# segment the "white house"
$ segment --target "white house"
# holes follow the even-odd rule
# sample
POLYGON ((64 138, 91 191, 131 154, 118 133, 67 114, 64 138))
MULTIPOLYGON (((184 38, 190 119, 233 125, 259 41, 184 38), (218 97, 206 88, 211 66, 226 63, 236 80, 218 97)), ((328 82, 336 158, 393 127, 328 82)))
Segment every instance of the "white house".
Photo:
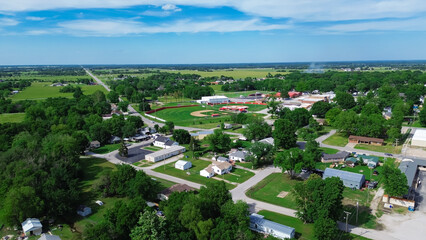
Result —
POLYGON ((214 171, 211 163, 209 166, 204 169, 200 171, 200 175, 204 177, 210 178, 214 176, 214 171))
POLYGON ((229 159, 225 157, 219 156, 215 156, 217 157, 213 157, 212 160, 214 160, 218 162, 229 162, 229 159))
POLYGON ((38 240, 61 240, 61 238, 59 236, 47 234, 42 234, 38 240))
POLYGON ((153 144, 155 146, 167 149, 173 146, 177 146, 180 145, 176 142, 166 137, 162 136, 158 136, 155 140, 153 144))
POLYGON ((205 96, 200 99, 202 100, 197 100, 197 103, 202 104, 224 104, 229 103, 229 98, 225 96, 205 96))
POLYGON ((186 151, 186 148, 182 146, 172 146, 169 148, 164 149, 145 155, 145 159, 148 161, 153 162, 157 162, 177 155, 182 153, 186 151))
POLYGON ((39 219, 33 218, 28 218, 21 224, 22 226, 23 231, 25 235, 40 235, 42 232, 42 225, 39 219))
POLYGON ((178 160, 175 164, 175 168, 178 169, 182 170, 186 170, 192 167, 192 163, 188 161, 180 160, 178 160))
POLYGON ((258 142, 260 142, 274 146, 274 139, 272 137, 268 137, 268 138, 263 139, 258 142))
POLYGON ((246 151, 241 151, 239 150, 235 152, 229 154, 229 159, 235 161, 239 161, 239 162, 243 161, 244 162, 248 154, 246 151))
POLYGON ((213 163, 212 166, 213 169, 215 174, 222 175, 228 173, 232 170, 232 165, 230 163, 226 162, 221 162, 219 163, 213 163))
POLYGON ((265 234, 271 235, 279 239, 293 239, 295 235, 295 229, 275 222, 264 219, 264 216, 254 213, 250 215, 250 221, 249 228, 254 231, 265 234))
POLYGON ((77 210, 77 214, 83 217, 90 215, 92 212, 91 208, 84 205, 80 205, 77 210))
POLYGON ((225 123, 224 125, 224 129, 231 129, 233 125, 228 123, 225 123))

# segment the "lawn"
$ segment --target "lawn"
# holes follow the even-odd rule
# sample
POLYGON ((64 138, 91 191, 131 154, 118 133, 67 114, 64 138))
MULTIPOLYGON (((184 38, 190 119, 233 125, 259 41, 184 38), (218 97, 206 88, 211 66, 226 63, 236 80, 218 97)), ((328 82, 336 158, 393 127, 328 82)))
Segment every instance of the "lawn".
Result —
POLYGON ((86 192, 90 191, 92 186, 98 182, 100 177, 108 172, 116 170, 116 166, 113 164, 103 159, 97 158, 81 158, 80 162, 81 166, 84 171, 84 175, 81 184, 82 189, 86 192))
MULTIPOLYGON (((296 218, 265 210, 262 210, 257 213, 265 217, 265 219, 279 223, 290 227, 294 228, 296 232, 295 237, 296 239, 305 240, 303 239, 310 240, 315 239, 314 234, 314 225, 312 224, 304 224, 300 219, 296 218)), ((351 235, 349 237, 345 236, 342 236, 342 239, 361 240, 368 240, 370 239, 364 237, 353 234, 349 234, 351 235)))
POLYGON ((323 147, 321 148, 319 149, 321 149, 323 153, 328 154, 336 154, 339 150, 331 148, 323 147))
MULTIPOLYGON (((227 174, 223 175, 223 178, 229 181, 237 183, 242 183, 244 182, 255 175, 253 172, 241 169, 235 168, 234 167, 230 174, 227 174)), ((222 178, 222 176, 217 176, 220 178, 222 178)))
MULTIPOLYGON (((55 87, 49 86, 53 83, 49 82, 33 82, 30 87, 26 88, 21 92, 12 96, 11 99, 14 101, 31 99, 29 100, 41 100, 46 99, 52 97, 62 97, 71 98, 74 93, 60 93, 59 91, 61 87, 55 87)), ((85 85, 81 84, 80 86, 84 94, 87 95, 93 94, 95 91, 99 90, 105 93, 107 92, 105 88, 100 85, 85 85)))
POLYGON ((328 145, 344 147, 345 146, 348 144, 348 137, 346 136, 342 133, 337 133, 336 131, 336 133, 332 135, 323 141, 323 143, 328 145))
POLYGON ((93 153, 101 154, 105 154, 116 150, 120 148, 121 143, 117 143, 119 144, 110 144, 102 146, 96 149, 92 150, 93 153))
POLYGON ((355 149, 365 150, 379 152, 388 153, 397 154, 401 153, 402 145, 396 146, 396 147, 391 145, 393 144, 386 143, 386 144, 382 146, 378 146, 365 144, 359 144, 355 145, 355 149))
POLYGON ((279 173, 272 173, 253 187, 249 189, 246 193, 247 196, 254 199, 285 207, 293 209, 296 209, 296 205, 292 196, 291 190, 296 183, 302 181, 290 179, 290 178, 287 174, 279 173), (283 198, 278 197, 279 194, 284 191, 289 193, 283 198))
POLYGON ((168 188, 176 184, 178 183, 176 183, 171 181, 156 177, 153 177, 151 178, 160 183, 160 189, 162 190, 166 188, 168 188))
POLYGON ((150 151, 158 151, 162 149, 163 149, 163 148, 155 146, 149 146, 142 148, 150 151))
POLYGON ((246 168, 253 169, 253 164, 250 162, 236 162, 235 164, 246 168))
POLYGON ((0 114, 0 124, 5 123, 18 123, 23 121, 25 117, 25 113, 3 113, 5 114, 0 114))
MULTIPOLYGON (((185 158, 185 161, 189 161, 192 162, 192 166, 190 169, 183 171, 175 168, 174 166, 175 162, 160 166, 154 169, 154 171, 170 175, 190 181, 205 185, 209 182, 214 181, 219 181, 214 179, 210 179, 200 176, 200 171, 208 166, 211 162, 203 160, 197 159, 199 160, 189 158, 185 158)), ((226 183, 226 184, 229 190, 235 187, 234 185, 226 183)))

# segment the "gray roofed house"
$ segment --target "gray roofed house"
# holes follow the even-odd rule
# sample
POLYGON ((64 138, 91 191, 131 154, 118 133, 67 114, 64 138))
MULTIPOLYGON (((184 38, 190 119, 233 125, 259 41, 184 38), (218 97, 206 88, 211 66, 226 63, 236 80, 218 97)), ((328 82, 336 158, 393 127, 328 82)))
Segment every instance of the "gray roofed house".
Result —
POLYGON ((273 146, 274 146, 274 139, 272 137, 268 137, 268 138, 263 139, 258 142, 261 142, 267 144, 269 144, 273 146))
POLYGON ((220 156, 216 158, 216 161, 221 162, 228 162, 229 161, 228 158, 220 156))
POLYGON ((323 153, 322 157, 321 162, 328 162, 326 163, 333 162, 343 162, 346 158, 350 156, 350 153, 345 151, 339 151, 338 153, 334 154, 327 154, 323 153))
POLYGON ((325 179, 331 177, 338 177, 342 180, 344 185, 347 187, 360 189, 363 185, 365 181, 365 176, 362 174, 354 173, 335 169, 327 168, 326 168, 323 175, 323 179, 325 179))
POLYGON ((47 234, 42 234, 40 238, 37 240, 61 240, 61 238, 59 236, 47 234))
POLYGON ((155 146, 157 146, 163 148, 170 148, 171 146, 175 146, 179 145, 178 143, 174 141, 167 137, 163 136, 158 136, 155 140, 153 144, 155 146))
POLYGON ((245 161, 246 156, 247 158, 248 152, 244 151, 241 151, 239 150, 235 152, 229 154, 229 158, 230 160, 239 161, 245 161))
POLYGON ((417 182, 417 178, 416 178, 418 167, 426 167, 426 160, 416 159, 403 159, 400 164, 399 167, 400 171, 406 175, 408 185, 411 189, 417 182))
POLYGON ((266 234, 268 234, 280 239, 293 239, 295 236, 295 229, 275 222, 264 219, 264 216, 254 213, 250 215, 250 221, 249 228, 254 231, 266 234))
POLYGON ((21 224, 22 226, 22 228, 25 235, 29 235, 33 234, 36 235, 40 235, 42 232, 42 225, 39 219, 33 218, 28 218, 21 224))

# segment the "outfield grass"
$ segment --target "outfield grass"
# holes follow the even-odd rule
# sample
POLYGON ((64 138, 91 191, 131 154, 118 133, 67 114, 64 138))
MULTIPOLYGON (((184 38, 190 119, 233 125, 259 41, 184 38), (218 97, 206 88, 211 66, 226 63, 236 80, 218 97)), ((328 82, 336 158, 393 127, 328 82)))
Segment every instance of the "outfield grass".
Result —
POLYGON ((121 143, 117 143, 119 144, 110 144, 102 146, 96 149, 92 150, 93 153, 101 154, 105 154, 116 150, 120 148, 121 143))
POLYGON ((292 195, 291 191, 296 183, 302 181, 290 179, 290 178, 287 174, 279 173, 272 173, 253 187, 249 189, 246 193, 247 196, 254 199, 266 202, 285 207, 293 209, 296 209, 297 206, 292 195), (288 192, 287 197, 281 198, 276 196, 283 191, 288 192))
POLYGON ((221 176, 217 176, 220 178, 224 177, 223 178, 229 181, 237 183, 242 183, 244 182, 255 175, 253 172, 241 169, 235 168, 233 168, 230 174, 226 174, 221 176))
MULTIPOLYGON (((200 171, 208 166, 211 162, 199 159, 197 160, 189 158, 185 158, 185 161, 189 161, 192 163, 192 167, 189 169, 184 171, 182 170, 176 169, 174 166, 175 162, 160 166, 154 169, 154 171, 174 176, 180 178, 184 179, 201 184, 207 184, 208 182, 215 181, 220 181, 215 179, 210 179, 200 176, 200 171), (187 172, 191 173, 188 176, 187 172)), ((226 183, 228 189, 231 189, 235 187, 234 185, 226 183)))
POLYGON ((348 144, 348 137, 346 136, 342 133, 337 133, 336 131, 336 133, 332 135, 323 141, 323 143, 328 145, 344 147, 345 146, 348 144))
MULTIPOLYGON (((53 82, 33 82, 31 86, 26 88, 21 92, 12 96, 11 98, 13 101, 24 100, 41 100, 46 99, 52 97, 62 97, 71 98, 74 93, 60 93, 59 91, 61 87, 54 87, 50 86, 53 82)), ((87 95, 93 94, 95 91, 99 90, 105 93, 107 93, 106 89, 100 85, 87 85, 79 84, 81 85, 76 85, 81 87, 84 94, 87 95)))
POLYGON ((401 153, 402 145, 397 146, 395 147, 391 145, 393 144, 386 143, 386 145, 380 146, 371 145, 365 144, 359 144, 355 145, 354 149, 366 150, 378 152, 389 153, 397 154, 401 153))
POLYGON ((5 114, 0 114, 0 124, 5 123, 18 123, 23 121, 25 117, 25 113, 3 113, 5 114))

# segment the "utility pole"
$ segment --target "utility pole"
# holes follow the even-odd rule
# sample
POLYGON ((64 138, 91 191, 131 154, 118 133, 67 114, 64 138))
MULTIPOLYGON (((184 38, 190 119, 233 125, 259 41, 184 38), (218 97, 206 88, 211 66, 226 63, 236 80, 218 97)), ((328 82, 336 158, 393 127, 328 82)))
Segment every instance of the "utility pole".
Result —
POLYGON ((344 212, 346 215, 346 232, 348 232, 348 223, 349 215, 352 213, 345 211, 344 212))
POLYGON ((359 203, 358 200, 356 205, 357 205, 356 219, 356 223, 358 226, 358 211, 359 203))

